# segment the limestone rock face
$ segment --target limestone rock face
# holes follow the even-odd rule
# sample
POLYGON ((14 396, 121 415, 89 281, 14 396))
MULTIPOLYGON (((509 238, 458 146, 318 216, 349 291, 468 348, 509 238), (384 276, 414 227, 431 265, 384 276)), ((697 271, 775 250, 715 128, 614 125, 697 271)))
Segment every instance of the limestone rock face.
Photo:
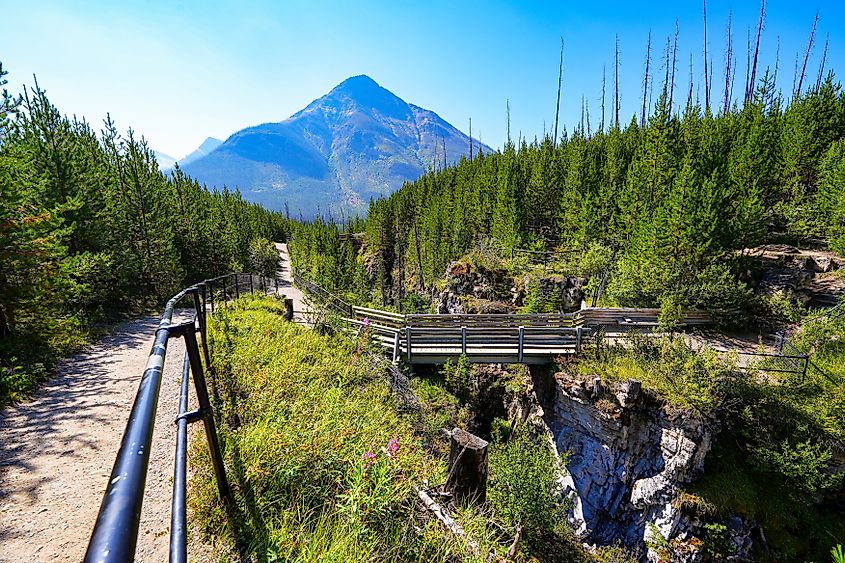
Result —
POLYGON ((698 477, 702 473, 704 460, 711 447, 715 423, 695 413, 671 409, 640 389, 639 382, 632 380, 612 388, 596 384, 594 378, 584 381, 559 373, 555 376, 553 401, 547 401, 545 419, 559 453, 569 452, 568 473, 563 480, 564 494, 570 495, 574 503, 570 521, 586 543, 603 545, 620 543, 641 554, 644 560, 658 561, 659 554, 645 548, 653 533, 658 533, 672 544, 676 560, 688 562, 700 560, 697 522, 678 508, 679 486, 698 477))

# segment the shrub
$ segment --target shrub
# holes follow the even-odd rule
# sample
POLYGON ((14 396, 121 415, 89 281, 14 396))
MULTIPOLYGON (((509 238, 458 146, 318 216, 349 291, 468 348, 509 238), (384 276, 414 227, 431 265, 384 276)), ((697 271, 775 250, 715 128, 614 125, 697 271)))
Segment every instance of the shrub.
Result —
POLYGON ((557 457, 549 444, 538 438, 521 431, 512 441, 492 446, 490 452, 490 484, 488 499, 497 516, 510 526, 522 526, 527 532, 554 532, 565 520, 569 504, 562 499, 559 493, 558 479, 564 468, 564 462, 557 457))

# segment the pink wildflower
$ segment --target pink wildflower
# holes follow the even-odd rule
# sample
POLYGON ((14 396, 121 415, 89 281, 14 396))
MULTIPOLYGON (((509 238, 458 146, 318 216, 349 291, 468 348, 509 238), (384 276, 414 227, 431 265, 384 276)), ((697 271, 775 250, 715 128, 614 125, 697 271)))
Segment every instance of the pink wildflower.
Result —
POLYGON ((398 438, 394 436, 394 437, 389 440, 387 448, 387 455, 390 457, 395 457, 398 453, 399 447, 399 443, 398 438))
POLYGON ((368 327, 370 323, 370 319, 368 317, 364 317, 362 320, 362 323, 364 327, 368 327))
POLYGON ((362 461, 364 461, 364 468, 366 469, 370 467, 374 462, 376 455, 370 451, 366 451, 362 456, 362 461))

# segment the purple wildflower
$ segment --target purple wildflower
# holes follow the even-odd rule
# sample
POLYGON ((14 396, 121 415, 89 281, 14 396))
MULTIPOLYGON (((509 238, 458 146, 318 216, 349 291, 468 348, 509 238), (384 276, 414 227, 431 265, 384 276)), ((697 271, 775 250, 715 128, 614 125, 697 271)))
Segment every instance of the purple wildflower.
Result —
POLYGON ((368 327, 370 323, 370 319, 368 317, 364 317, 362 320, 362 323, 364 327, 368 327))
POLYGON ((387 448, 387 455, 390 457, 397 457, 399 448, 399 443, 398 438, 394 436, 394 437, 389 440, 387 448))
POLYGON ((374 462, 376 455, 370 451, 366 451, 362 456, 362 461, 364 461, 364 469, 369 468, 374 462))

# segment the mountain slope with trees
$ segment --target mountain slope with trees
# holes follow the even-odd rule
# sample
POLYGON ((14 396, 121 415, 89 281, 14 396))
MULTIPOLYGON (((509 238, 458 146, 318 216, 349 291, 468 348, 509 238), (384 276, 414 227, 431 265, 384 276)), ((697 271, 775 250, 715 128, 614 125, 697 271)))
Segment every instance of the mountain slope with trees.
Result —
POLYGON ((0 402, 31 390, 36 380, 47 373, 54 359, 83 344, 98 324, 160 303, 186 283, 247 267, 251 242, 258 238, 273 239, 284 235, 285 218, 246 201, 236 191, 209 192, 177 168, 169 177, 161 172, 151 149, 131 130, 123 137, 109 117, 99 133, 88 123, 63 116, 37 85, 18 97, 4 90, 0 99, 0 317, 0 402))
POLYGON ((502 152, 463 159, 454 166, 434 170, 388 197, 372 202, 366 221, 338 227, 319 221, 300 228, 301 245, 293 245, 294 258, 315 278, 338 290, 352 289, 356 279, 365 279, 381 303, 395 303, 404 295, 441 276, 449 263, 486 240, 499 246, 573 250, 604 265, 611 262, 607 301, 628 306, 679 306, 708 309, 727 322, 736 310, 754 311, 750 292, 758 276, 746 249, 763 243, 786 242, 802 245, 829 242, 833 250, 844 251, 845 227, 842 217, 845 96, 832 73, 817 86, 787 101, 774 91, 771 77, 766 73, 748 102, 716 113, 691 103, 679 114, 670 110, 668 90, 663 92, 646 122, 636 120, 590 134, 579 128, 557 140, 548 137, 536 143, 508 144, 502 152), (343 229, 366 231, 364 255, 356 258, 351 241, 336 239, 343 229))

